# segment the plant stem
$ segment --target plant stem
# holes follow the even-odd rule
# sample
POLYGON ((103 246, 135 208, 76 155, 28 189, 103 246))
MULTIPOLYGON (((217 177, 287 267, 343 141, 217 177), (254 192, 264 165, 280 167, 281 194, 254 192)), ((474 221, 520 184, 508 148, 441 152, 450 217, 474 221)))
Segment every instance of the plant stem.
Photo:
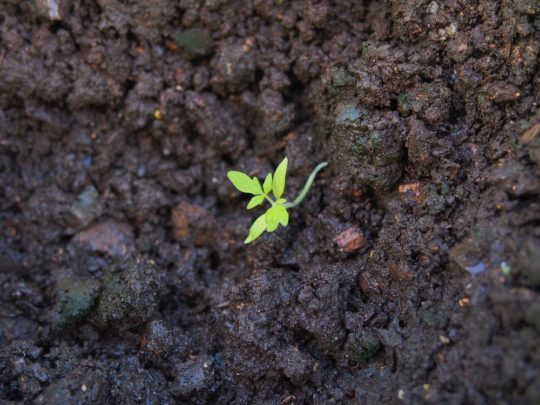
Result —
POLYGON ((266 200, 268 200, 271 204, 273 206, 275 205, 274 201, 269 196, 265 194, 264 196, 266 200))
POLYGON ((329 164, 326 162, 322 162, 316 166, 309 176, 303 188, 300 193, 294 201, 290 203, 282 204, 286 208, 292 208, 300 204, 303 200, 309 191, 315 178, 319 171, 329 164))

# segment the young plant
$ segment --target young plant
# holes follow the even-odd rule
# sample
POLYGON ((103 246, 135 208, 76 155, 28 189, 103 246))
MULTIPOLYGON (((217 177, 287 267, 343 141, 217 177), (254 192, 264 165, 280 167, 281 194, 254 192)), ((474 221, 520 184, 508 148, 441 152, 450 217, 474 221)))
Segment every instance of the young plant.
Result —
POLYGON ((275 170, 274 174, 268 173, 262 185, 257 177, 249 177, 248 175, 238 171, 228 171, 227 176, 236 188, 243 193, 249 194, 253 195, 247 206, 248 210, 263 204, 266 199, 271 205, 265 213, 257 218, 250 228, 248 236, 244 242, 247 244, 253 241, 263 234, 264 231, 271 232, 275 231, 280 224, 284 227, 288 226, 289 217, 288 208, 292 208, 300 204, 307 194, 318 172, 327 166, 327 162, 320 163, 312 172, 308 178, 301 192, 293 202, 288 202, 282 197, 285 189, 288 159, 285 157, 275 170), (271 197, 270 193, 274 196, 275 200, 271 197))

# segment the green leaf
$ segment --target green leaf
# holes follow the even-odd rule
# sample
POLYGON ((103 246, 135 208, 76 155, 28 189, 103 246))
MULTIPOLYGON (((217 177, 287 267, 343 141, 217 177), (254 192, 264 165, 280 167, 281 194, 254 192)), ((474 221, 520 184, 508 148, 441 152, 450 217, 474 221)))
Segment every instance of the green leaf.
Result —
POLYGON ((266 220, 266 214, 263 214, 256 219, 250 228, 248 236, 244 242, 246 244, 250 243, 256 239, 265 231, 267 227, 266 220))
POLYGON ((253 177, 252 180, 253 183, 255 188, 258 190, 257 193, 262 195, 263 194, 263 190, 260 183, 259 179, 257 177, 253 177))
POLYGON ((281 225, 285 227, 288 225, 289 217, 288 211, 282 206, 281 205, 275 207, 278 207, 278 220, 281 225))
POLYGON ((268 194, 272 189, 272 175, 271 173, 267 174, 267 175, 263 184, 263 190, 265 194, 268 194))
POLYGON ((238 190, 244 193, 253 194, 262 194, 262 189, 259 182, 255 177, 251 178, 247 175, 241 172, 237 171, 230 171, 226 174, 229 179, 238 190))
POLYGON ((284 204, 287 200, 283 198, 280 198, 274 203, 282 205, 283 204, 284 204))
POLYGON ((266 223, 268 232, 272 232, 276 230, 279 224, 283 226, 287 226, 289 217, 287 210, 283 206, 279 205, 275 205, 266 211, 266 223))
POLYGON ((272 232, 276 229, 277 229, 279 222, 278 223, 277 213, 275 208, 276 206, 275 205, 273 206, 267 210, 266 215, 266 223, 268 232, 272 232))
POLYGON ((285 189, 286 175, 288 160, 286 156, 283 161, 280 163, 275 171, 273 178, 272 189, 274 195, 276 199, 279 199, 282 195, 285 189))
POLYGON ((247 206, 247 208, 248 210, 253 208, 259 205, 261 205, 264 200, 264 195, 257 195, 253 197, 252 197, 250 201, 247 206))

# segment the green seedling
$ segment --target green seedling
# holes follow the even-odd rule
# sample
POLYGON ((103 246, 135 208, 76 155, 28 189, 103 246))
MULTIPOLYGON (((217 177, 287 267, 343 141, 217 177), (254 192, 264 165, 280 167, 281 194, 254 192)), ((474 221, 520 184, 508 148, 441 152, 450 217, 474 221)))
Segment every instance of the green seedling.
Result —
POLYGON ((250 228, 248 236, 244 242, 247 244, 255 240, 265 232, 274 232, 280 224, 284 227, 288 226, 289 217, 288 208, 292 208, 300 204, 307 194, 318 172, 327 166, 327 162, 320 163, 311 173, 297 198, 292 202, 288 202, 282 197, 285 189, 288 160, 285 157, 275 170, 274 174, 268 173, 262 185, 257 177, 250 177, 246 174, 238 171, 228 171, 227 176, 236 188, 243 193, 249 194, 253 195, 247 206, 248 210, 263 204, 265 200, 270 203, 271 207, 262 215, 257 218, 250 228), (275 200, 271 197, 270 193, 274 196, 275 200))

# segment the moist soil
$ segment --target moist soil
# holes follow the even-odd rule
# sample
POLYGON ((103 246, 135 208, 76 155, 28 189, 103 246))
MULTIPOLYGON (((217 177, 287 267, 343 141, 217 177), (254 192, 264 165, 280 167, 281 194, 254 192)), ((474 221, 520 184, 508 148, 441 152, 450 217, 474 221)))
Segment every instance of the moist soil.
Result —
POLYGON ((383 1, 143 0, 3 0, 0 5, 0 398, 1 403, 200 404, 540 404, 540 130, 539 97, 540 3, 536 0, 389 0, 383 1), (234 168, 262 178, 286 156, 290 159, 285 197, 292 201, 317 163, 328 161, 304 202, 292 210, 289 225, 246 245, 242 243, 260 208, 246 212, 246 200, 225 177, 234 168))

